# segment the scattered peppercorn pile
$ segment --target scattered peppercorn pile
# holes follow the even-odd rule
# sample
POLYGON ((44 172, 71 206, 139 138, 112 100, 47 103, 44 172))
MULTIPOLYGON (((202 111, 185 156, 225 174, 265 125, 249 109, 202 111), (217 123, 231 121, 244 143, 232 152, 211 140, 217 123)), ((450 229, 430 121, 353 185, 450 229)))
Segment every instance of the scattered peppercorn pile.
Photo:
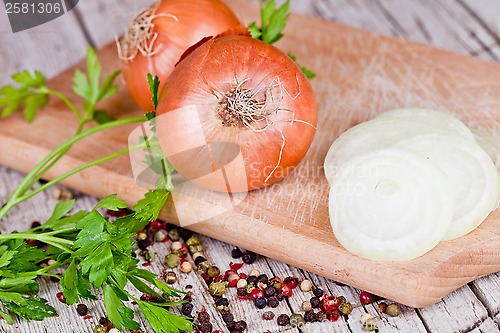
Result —
MULTIPOLYGON (((162 270, 161 277, 170 285, 179 281, 174 269, 178 269, 183 274, 188 274, 193 271, 200 275, 214 301, 214 305, 226 327, 231 333, 251 331, 245 320, 237 320, 231 310, 230 302, 224 295, 234 289, 238 299, 248 302, 252 302, 257 309, 271 309, 262 313, 262 319, 266 321, 275 320, 279 326, 301 327, 308 323, 327 321, 334 322, 351 314, 354 306, 345 297, 326 294, 323 289, 315 287, 311 281, 306 279, 301 281, 296 277, 290 276, 282 278, 277 276, 270 277, 255 269, 251 269, 246 273, 241 272, 242 266, 253 264, 257 258, 256 253, 235 248, 231 251, 232 258, 241 260, 241 263, 229 263, 229 269, 222 273, 218 267, 210 263, 203 251, 203 246, 198 238, 189 231, 157 220, 138 232, 137 239, 138 252, 147 262, 143 265, 155 260, 157 256, 154 250, 150 249, 150 245, 159 242, 165 243, 171 241, 170 252, 165 257, 165 265, 168 269, 162 270), (290 315, 285 313, 277 314, 271 310, 294 295, 299 290, 304 293, 310 293, 311 297, 303 302, 301 306, 302 313, 294 313, 290 315)), ((182 298, 185 302, 181 308, 182 314, 193 319, 197 333, 220 333, 214 327, 214 322, 204 306, 194 314, 193 293, 189 292, 182 298)), ((366 331, 378 331, 377 320, 366 312, 361 318, 362 329, 366 331)), ((93 333, 119 333, 106 318, 101 318, 93 333)), ((398 304, 378 303, 380 312, 392 316, 398 316, 401 310, 398 304)), ((376 296, 363 291, 360 295, 361 305, 367 305, 377 300, 376 296)), ((79 304, 76 309, 79 315, 85 316, 88 310, 85 305, 79 304)), ((142 294, 141 301, 156 302, 152 295, 142 294)), ((113 217, 128 213, 126 210, 122 212, 109 212, 113 217)), ((143 331, 135 331, 132 333, 140 333, 143 331)), ((61 303, 66 301, 60 298, 61 303)))

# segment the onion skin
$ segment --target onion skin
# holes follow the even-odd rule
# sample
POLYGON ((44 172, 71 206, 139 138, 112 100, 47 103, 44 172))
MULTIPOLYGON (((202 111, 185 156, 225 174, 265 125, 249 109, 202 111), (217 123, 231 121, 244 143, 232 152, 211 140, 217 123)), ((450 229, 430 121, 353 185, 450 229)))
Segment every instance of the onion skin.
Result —
MULTIPOLYGON (((311 85, 298 66, 285 54, 273 46, 247 36, 226 34, 209 40, 200 46, 182 60, 166 82, 161 94, 157 112, 157 132, 160 143, 168 158, 178 172, 199 185, 218 191, 242 192, 261 188, 279 181, 288 175, 300 162, 307 152, 315 134, 317 119, 317 108, 311 85), (243 88, 251 90, 260 102, 264 98, 269 104, 269 110, 273 110, 265 120, 272 124, 261 132, 242 126, 231 126, 223 125, 219 112, 221 97, 239 85, 243 88), (228 163, 218 163, 224 166, 225 174, 221 174, 220 166, 215 166, 214 158, 200 158, 204 153, 214 157, 215 153, 206 147, 195 154, 181 154, 183 150, 199 146, 202 139, 209 143, 229 143, 227 150, 237 145, 240 153, 228 163), (207 166, 215 173, 210 174, 199 170, 207 166), (202 128, 201 138, 196 122, 197 117, 202 128), (191 106, 196 106, 196 111, 183 112, 191 106), (169 119, 163 122, 164 117, 169 119)), ((251 124, 253 128, 264 127, 265 121, 251 124)), ((226 151, 220 155, 230 155, 234 153, 226 151)))
POLYGON ((131 96, 138 106, 145 111, 152 111, 151 95, 146 77, 148 72, 158 76, 160 80, 160 90, 163 83, 171 73, 183 52, 204 37, 216 35, 230 28, 240 24, 238 19, 232 11, 222 2, 218 0, 161 0, 155 13, 160 17, 153 18, 154 30, 158 35, 155 44, 155 51, 153 55, 147 56, 140 53, 132 60, 122 60, 122 71, 126 85, 131 96), (175 16, 178 20, 177 22, 171 17, 161 16, 163 13, 175 16))

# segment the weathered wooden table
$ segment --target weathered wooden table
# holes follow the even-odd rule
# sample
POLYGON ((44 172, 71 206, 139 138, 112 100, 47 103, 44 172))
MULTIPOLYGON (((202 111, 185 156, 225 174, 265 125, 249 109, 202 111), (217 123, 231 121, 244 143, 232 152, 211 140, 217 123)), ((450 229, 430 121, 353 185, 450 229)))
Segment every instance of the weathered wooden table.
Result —
MULTIPOLYGON (((292 0, 293 11, 315 15, 364 29, 424 43, 454 51, 496 61, 500 60, 500 2, 493 0, 452 0, 446 1, 414 0, 292 0)), ((9 74, 21 69, 38 69, 51 77, 83 58, 89 44, 99 47, 106 44, 123 31, 128 19, 139 9, 152 1, 116 0, 81 0, 75 10, 49 23, 20 33, 12 34, 4 11, 0 9, 0 66, 1 70, 0 85, 9 82, 9 74)), ((307 278, 334 294, 343 295, 356 306, 348 321, 340 320, 335 323, 326 322, 306 325, 300 332, 361 332, 360 315, 367 312, 379 317, 380 332, 500 332, 500 273, 493 274, 473 282, 454 292, 435 305, 422 309, 403 308, 402 316, 387 319, 379 314, 376 305, 362 306, 358 299, 359 291, 270 259, 260 257, 251 267, 265 273, 283 276, 294 275, 300 278, 307 278)), ((58 284, 43 280, 40 294, 58 309, 59 318, 51 318, 39 323, 19 321, 12 326, 0 322, 0 332, 90 332, 104 312, 101 302, 87 302, 92 319, 86 320, 76 314, 75 306, 67 307, 56 300, 55 295, 59 290, 58 284)), ((0 227, 1 232, 26 229, 33 221, 47 219, 56 201, 50 193, 43 193, 13 210, 0 227)), ((275 321, 265 322, 260 318, 261 314, 250 302, 231 301, 231 306, 236 318, 247 320, 250 332, 280 331, 275 321)), ((218 324, 214 329, 226 330, 198 276, 194 274, 181 275, 180 285, 193 284, 197 309, 204 305, 218 324)), ((210 260, 224 271, 231 260, 231 245, 201 236, 210 260)), ((4 201, 23 176, 17 172, 0 167, 0 202, 4 201)), ((303 295, 298 294, 274 311, 289 314, 300 309, 303 295)), ((94 205, 97 199, 80 194, 77 201, 78 208, 89 209, 94 205)), ((161 259, 156 261, 151 268, 158 271, 162 269, 161 259)), ((158 246, 159 258, 166 251, 158 246)))

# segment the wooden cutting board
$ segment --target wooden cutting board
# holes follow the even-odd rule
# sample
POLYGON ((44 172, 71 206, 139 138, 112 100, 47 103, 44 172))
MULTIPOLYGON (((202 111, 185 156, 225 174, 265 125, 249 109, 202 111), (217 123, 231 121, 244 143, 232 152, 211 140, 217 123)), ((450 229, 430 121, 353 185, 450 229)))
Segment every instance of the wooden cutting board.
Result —
MULTIPOLYGON (((419 307, 430 305, 457 288, 477 278, 500 270, 500 210, 495 211, 475 232, 456 240, 442 243, 429 253, 417 259, 400 263, 384 263, 365 260, 346 252, 336 240, 330 226, 328 214, 328 186, 321 167, 328 148, 338 135, 350 127, 386 110, 403 107, 431 107, 455 114, 469 125, 500 135, 500 65, 362 31, 310 17, 293 15, 286 31, 286 38, 278 44, 281 49, 295 54, 301 62, 319 75, 312 81, 319 107, 319 127, 312 146, 300 168, 282 182, 266 189, 252 192, 234 209, 208 220, 187 226, 192 230, 265 255, 410 306, 419 307)), ((0 164, 27 172, 51 150, 73 134, 77 125, 74 116, 55 98, 30 126, 18 114, 0 122, 0 164)), ((128 157, 122 157, 82 172, 66 180, 64 184, 99 198, 116 192, 131 205, 141 198, 145 190, 134 182, 128 157)), ((48 178, 53 178, 81 164, 124 148, 133 125, 100 133, 76 145, 48 174, 48 178)), ((122 86, 119 93, 99 107, 121 117, 140 114, 122 86)), ((50 81, 48 86, 62 91, 73 99, 71 89, 73 68, 50 81)), ((114 44, 98 51, 107 73, 119 67, 114 44)), ((242 1, 229 2, 247 23, 257 16, 257 8, 242 1)), ((203 202, 187 202, 189 214, 195 219, 205 212, 203 202)), ((176 215, 169 203, 161 217, 175 222, 176 215)), ((83 62, 75 67, 84 68, 83 62)))

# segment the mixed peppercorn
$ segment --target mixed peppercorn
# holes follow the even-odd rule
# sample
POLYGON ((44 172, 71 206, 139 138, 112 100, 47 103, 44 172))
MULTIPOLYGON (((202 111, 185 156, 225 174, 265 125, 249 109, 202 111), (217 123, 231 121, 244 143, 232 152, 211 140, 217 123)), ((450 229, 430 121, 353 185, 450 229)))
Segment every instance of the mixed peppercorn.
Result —
MULTIPOLYGON (((229 263, 229 269, 222 273, 219 267, 211 264, 203 252, 203 247, 199 239, 186 229, 176 227, 161 221, 154 221, 136 235, 139 253, 147 263, 156 260, 157 254, 149 246, 157 242, 170 242, 170 252, 165 257, 164 261, 166 268, 160 276, 169 284, 178 283, 178 276, 174 269, 178 269, 183 274, 188 274, 193 271, 200 275, 214 301, 214 305, 226 327, 231 333, 247 331, 247 323, 243 320, 239 320, 231 313, 229 299, 223 296, 234 287, 237 299, 252 302, 257 309, 277 308, 281 302, 293 296, 296 289, 311 296, 301 304, 301 313, 294 313, 290 315, 285 313, 277 314, 271 310, 262 312, 262 319, 266 321, 275 320, 279 326, 290 326, 299 328, 308 323, 320 322, 329 320, 333 322, 350 315, 354 306, 343 297, 326 294, 323 289, 314 286, 310 280, 305 279, 301 281, 296 277, 290 276, 283 278, 276 276, 269 276, 254 269, 246 273, 240 271, 243 266, 253 264, 257 258, 256 253, 235 248, 231 252, 232 258, 239 259, 244 263, 229 263), (188 258, 189 253, 194 266, 188 258)), ((193 319, 197 333, 221 332, 214 329, 211 317, 204 306, 194 314, 193 293, 189 291, 183 298, 181 309, 182 314, 193 319)), ((101 318, 98 325, 94 327, 94 333, 120 333, 107 318, 101 318)), ((378 306, 380 312, 389 316, 398 316, 401 312, 399 305, 380 302, 378 306)), ((371 315, 367 313, 361 317, 362 328, 366 331, 378 331, 377 320, 371 315)), ((362 305, 367 305, 377 300, 375 296, 363 291, 359 297, 362 305)), ((81 317, 87 317, 88 309, 85 304, 77 304, 76 311, 81 317)), ((141 301, 156 302, 152 295, 142 294, 141 301)), ((56 297, 62 302, 67 302, 61 292, 56 297)), ((143 331, 139 330, 131 333, 140 333, 143 331)), ((116 216, 116 211, 110 214, 116 216)))

